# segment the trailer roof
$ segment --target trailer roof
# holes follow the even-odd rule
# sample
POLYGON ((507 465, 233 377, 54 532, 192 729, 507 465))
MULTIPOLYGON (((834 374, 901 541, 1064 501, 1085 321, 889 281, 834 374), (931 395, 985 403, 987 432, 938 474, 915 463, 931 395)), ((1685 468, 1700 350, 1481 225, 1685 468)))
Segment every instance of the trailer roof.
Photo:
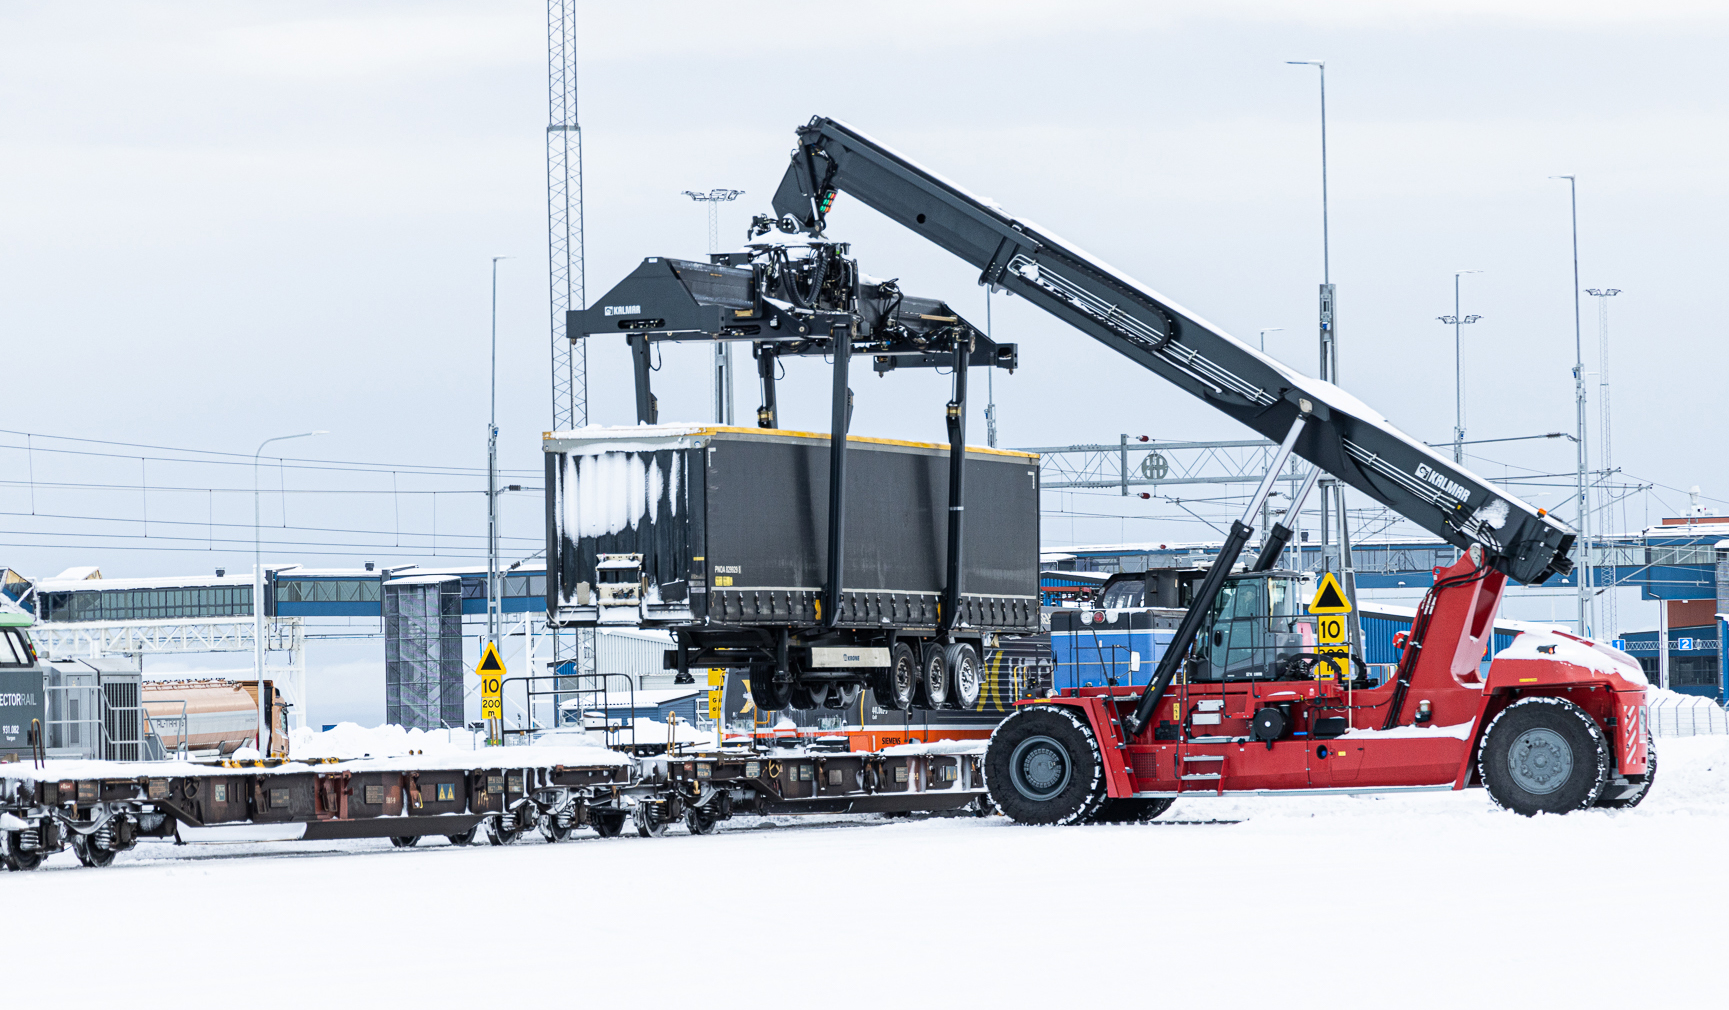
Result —
MULTIPOLYGON (((728 435, 767 439, 807 439, 827 442, 831 438, 828 433, 750 427, 690 424, 662 424, 623 426, 592 426, 566 431, 543 433, 543 446, 548 451, 560 451, 580 445, 586 448, 606 447, 615 451, 627 451, 634 442, 645 447, 649 443, 686 439, 693 441, 718 435, 728 435)), ((947 444, 849 435, 848 442, 917 448, 948 452, 947 444)), ((967 445, 968 454, 992 455, 1037 460, 1039 454, 973 445, 967 445)))

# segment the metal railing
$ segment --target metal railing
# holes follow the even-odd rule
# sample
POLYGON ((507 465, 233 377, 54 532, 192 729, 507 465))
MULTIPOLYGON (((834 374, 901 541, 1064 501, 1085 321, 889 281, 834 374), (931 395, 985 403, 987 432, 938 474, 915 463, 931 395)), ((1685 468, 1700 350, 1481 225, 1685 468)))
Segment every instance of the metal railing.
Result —
POLYGON ((1722 708, 1711 704, 1694 705, 1665 705, 1651 707, 1648 711, 1648 724, 1653 735, 1657 737, 1684 737, 1729 734, 1729 713, 1722 708))
POLYGON ((535 698, 550 698, 554 707, 554 726, 564 726, 564 708, 574 700, 579 716, 579 724, 585 729, 600 729, 605 736, 607 747, 636 747, 636 723, 638 708, 635 698, 636 685, 632 676, 620 673, 595 673, 559 674, 554 673, 506 677, 501 684, 501 696, 510 682, 521 682, 524 686, 524 709, 529 726, 525 728, 506 728, 503 732, 507 738, 513 735, 529 737, 539 731, 532 726, 535 698), (615 678, 623 680, 628 690, 629 723, 628 728, 610 717, 611 703, 609 681, 615 678), (620 738, 625 728, 630 730, 630 743, 624 744, 620 738), (591 710, 599 712, 600 724, 595 726, 590 717, 591 710), (552 688, 538 688, 536 681, 552 681, 552 688), (594 698, 596 703, 584 703, 583 698, 594 698))

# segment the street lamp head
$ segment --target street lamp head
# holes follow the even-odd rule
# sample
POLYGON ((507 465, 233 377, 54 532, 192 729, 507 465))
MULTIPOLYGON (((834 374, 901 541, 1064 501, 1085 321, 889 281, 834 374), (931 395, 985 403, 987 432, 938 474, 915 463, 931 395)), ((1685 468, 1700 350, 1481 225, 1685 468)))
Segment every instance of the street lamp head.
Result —
POLYGON ((1482 273, 1484 271, 1480 269, 1463 269, 1454 271, 1456 277, 1468 274, 1482 273))
POLYGON ((1481 315, 1475 314, 1464 316, 1462 322, 1467 324, 1476 322, 1483 318, 1481 315))
POLYGON ((1289 65, 1310 65, 1320 67, 1325 67, 1325 60, 1298 60, 1296 61, 1284 61, 1289 65))
POLYGON ((1436 317, 1437 320, 1449 325, 1452 325, 1458 322, 1458 317, 1451 315, 1444 315, 1436 317))
POLYGON ((1547 177, 1551 179, 1563 179, 1571 181, 1574 181, 1576 177, 1570 174, 1565 175, 1554 175, 1547 177))
POLYGON ((696 201, 709 202, 730 202, 743 194, 743 190, 724 188, 715 188, 705 193, 687 190, 680 192, 696 201))
POLYGON ((1614 296, 1620 293, 1620 289, 1586 289, 1586 294, 1598 297, 1607 297, 1614 296))

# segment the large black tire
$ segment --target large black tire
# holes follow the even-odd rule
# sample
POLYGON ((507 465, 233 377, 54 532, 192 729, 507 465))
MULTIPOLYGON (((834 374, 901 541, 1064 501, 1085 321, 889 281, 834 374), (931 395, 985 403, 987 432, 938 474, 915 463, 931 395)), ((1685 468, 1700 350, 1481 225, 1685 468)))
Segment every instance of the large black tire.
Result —
POLYGON ((1657 772, 1657 754, 1652 736, 1647 735, 1647 770, 1641 782, 1628 783, 1618 777, 1612 777, 1594 805, 1608 809, 1630 809, 1637 806, 1649 793, 1657 772))
POLYGON ((890 654, 890 666, 878 673, 872 684, 877 704, 887 709, 906 711, 913 707, 917 694, 920 666, 917 652, 909 645, 903 642, 895 645, 890 654))
POLYGON ((949 675, 949 699, 951 707, 969 711, 977 709, 982 694, 983 678, 977 651, 969 644, 956 643, 949 646, 944 650, 944 659, 949 675))
POLYGON ((1174 798, 1107 798, 1091 818, 1089 823, 1143 823, 1158 817, 1174 804, 1174 798))
POLYGON ((790 707, 795 710, 805 711, 824 707, 831 685, 826 682, 817 681, 813 682, 799 682, 790 688, 790 707))
POLYGON ((1583 710, 1565 698, 1529 697, 1509 705, 1488 724, 1479 753, 1479 774, 1494 803, 1526 817, 1541 813, 1562 813, 1587 808, 1597 800, 1614 770, 1607 740, 1598 724, 1583 710))
POLYGON ((748 679, 752 700, 756 708, 765 711, 776 711, 788 708, 791 702, 792 688, 791 683, 777 683, 774 679, 774 668, 766 664, 751 665, 748 679))
POLYGON ((988 794, 1005 815, 1018 822, 1030 824, 1072 824, 1086 821, 1106 798, 1103 761, 1096 737, 1078 712, 1066 706, 1024 706, 1016 709, 993 733, 985 758, 985 777, 988 794))
POLYGON ((919 706, 929 710, 937 710, 946 707, 948 696, 948 674, 944 648, 933 645, 925 651, 922 658, 919 682, 919 706))

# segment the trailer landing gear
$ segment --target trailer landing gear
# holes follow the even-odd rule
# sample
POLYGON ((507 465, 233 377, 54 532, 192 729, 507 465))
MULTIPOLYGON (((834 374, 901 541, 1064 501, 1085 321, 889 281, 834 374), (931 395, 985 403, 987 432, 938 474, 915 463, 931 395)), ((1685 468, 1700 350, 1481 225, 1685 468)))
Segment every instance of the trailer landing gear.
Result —
POLYGON ((1487 725, 1479 757, 1479 772, 1495 804, 1528 817, 1540 812, 1561 813, 1591 807, 1601 795, 1613 771, 1609 745, 1597 723, 1583 710, 1566 699, 1542 696, 1525 698, 1508 706, 1487 725))
POLYGON ((1090 819, 1105 799, 1104 767, 1097 739, 1085 722, 1062 707, 1022 706, 999 727, 986 754, 985 777, 990 796, 1004 813, 1018 822, 1036 824, 1074 824, 1090 819))

